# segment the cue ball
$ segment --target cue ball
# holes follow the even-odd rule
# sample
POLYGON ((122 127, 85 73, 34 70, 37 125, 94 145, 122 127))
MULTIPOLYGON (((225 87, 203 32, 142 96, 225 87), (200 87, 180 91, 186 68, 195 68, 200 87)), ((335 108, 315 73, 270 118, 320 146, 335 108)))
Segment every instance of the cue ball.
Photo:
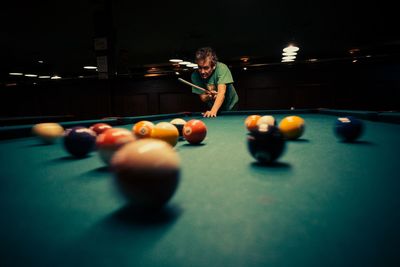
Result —
POLYGON ((207 134, 207 128, 204 122, 200 120, 194 119, 193 119, 189 121, 184 125, 183 132, 184 138, 191 144, 200 144, 205 138, 207 134))
POLYGON ((249 133, 247 139, 248 149, 251 155, 257 160, 261 163, 267 164, 273 162, 282 155, 285 148, 285 140, 283 136, 278 127, 272 125, 266 124, 260 124, 255 132, 249 133))
POLYGON ((256 131, 257 129, 257 121, 262 117, 259 115, 249 115, 245 120, 245 125, 246 129, 250 132, 256 131))
POLYGON ((176 145, 178 141, 179 135, 178 129, 172 124, 168 122, 160 122, 155 125, 155 126, 151 133, 151 138, 159 139, 164 141, 168 143, 172 146, 176 145))
POLYGON ((37 136, 43 143, 48 144, 52 144, 64 135, 64 129, 60 124, 56 123, 41 123, 34 125, 32 129, 33 134, 37 136))
POLYGON ((267 124, 272 126, 276 126, 276 121, 274 117, 270 115, 266 115, 261 117, 257 120, 257 125, 256 130, 258 126, 262 124, 267 124))
POLYGON ((114 174, 115 182, 117 187, 122 194, 132 204, 146 208, 159 208, 166 204, 174 194, 178 186, 180 178, 180 159, 178 154, 171 145, 164 141, 155 139, 140 139, 140 140, 124 145, 121 149, 117 151, 111 161, 111 168, 114 174))
POLYGON ((132 132, 126 129, 122 128, 112 128, 99 135, 96 140, 96 147, 100 157, 105 164, 109 165, 112 157, 116 151, 124 145, 128 143, 136 140, 132 132))
POLYGON ((304 119, 298 116, 288 116, 281 120, 281 121, 279 125, 279 128, 285 138, 289 140, 293 140, 298 138, 303 135, 305 128, 305 123, 304 119))
POLYGON ((64 137, 64 146, 67 151, 72 155, 76 157, 83 157, 92 151, 95 147, 96 137, 96 133, 91 130, 87 128, 78 126, 67 130, 64 137))
POLYGON ((343 140, 344 141, 351 142, 356 140, 362 135, 364 127, 362 121, 352 116, 346 116, 348 117, 343 117, 337 118, 336 123, 335 121, 334 131, 336 135, 338 138, 343 140))
POLYGON ((138 122, 133 126, 132 131, 135 136, 140 139, 141 138, 149 138, 151 137, 152 129, 153 131, 155 124, 149 121, 144 120, 138 122))

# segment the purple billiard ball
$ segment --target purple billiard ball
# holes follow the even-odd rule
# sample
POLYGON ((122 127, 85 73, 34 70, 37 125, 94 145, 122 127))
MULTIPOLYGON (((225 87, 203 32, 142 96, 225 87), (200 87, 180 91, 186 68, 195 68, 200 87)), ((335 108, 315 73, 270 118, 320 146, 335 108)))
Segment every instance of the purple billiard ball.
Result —
POLYGON ((349 116, 345 117, 341 117, 336 120, 335 124, 334 131, 337 137, 342 140, 347 142, 351 142, 356 140, 362 135, 364 127, 362 121, 352 116, 349 116))
POLYGON ((95 148, 96 134, 95 132, 87 128, 78 126, 68 130, 65 134, 64 139, 64 146, 67 151, 72 155, 76 157, 84 157, 89 153, 95 148))

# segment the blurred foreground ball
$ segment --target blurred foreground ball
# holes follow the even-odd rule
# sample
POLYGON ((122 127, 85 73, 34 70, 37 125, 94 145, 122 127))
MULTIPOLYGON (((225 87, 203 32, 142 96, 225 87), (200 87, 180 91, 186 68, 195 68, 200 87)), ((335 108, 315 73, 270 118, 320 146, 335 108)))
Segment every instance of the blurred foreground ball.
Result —
POLYGON ((161 207, 169 201, 176 191, 180 177, 180 159, 177 153, 172 146, 162 140, 152 139, 143 139, 124 145, 121 149, 116 152, 111 162, 111 166, 115 179, 116 184, 119 190, 132 204, 144 207, 161 207))

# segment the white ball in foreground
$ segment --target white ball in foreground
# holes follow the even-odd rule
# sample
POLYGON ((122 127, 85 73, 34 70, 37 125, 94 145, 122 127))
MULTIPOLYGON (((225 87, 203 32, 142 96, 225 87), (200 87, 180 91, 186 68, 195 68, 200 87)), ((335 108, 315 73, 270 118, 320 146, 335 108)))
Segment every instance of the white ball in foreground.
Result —
POLYGON ((168 202, 175 192, 179 183, 180 177, 180 159, 173 147, 164 141, 155 139, 143 139, 127 144, 115 153, 111 161, 111 168, 114 174, 116 184, 120 192, 133 204, 142 207, 149 207, 154 208, 161 207, 168 202))

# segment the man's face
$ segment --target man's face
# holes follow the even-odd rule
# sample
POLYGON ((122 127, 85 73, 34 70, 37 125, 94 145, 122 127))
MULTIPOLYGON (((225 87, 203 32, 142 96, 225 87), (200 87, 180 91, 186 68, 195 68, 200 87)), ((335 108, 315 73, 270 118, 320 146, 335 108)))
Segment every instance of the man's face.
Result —
POLYGON ((199 60, 197 61, 198 67, 198 71, 201 77, 201 78, 206 79, 210 77, 214 69, 214 66, 212 66, 212 63, 210 58, 206 58, 205 60, 199 60))

